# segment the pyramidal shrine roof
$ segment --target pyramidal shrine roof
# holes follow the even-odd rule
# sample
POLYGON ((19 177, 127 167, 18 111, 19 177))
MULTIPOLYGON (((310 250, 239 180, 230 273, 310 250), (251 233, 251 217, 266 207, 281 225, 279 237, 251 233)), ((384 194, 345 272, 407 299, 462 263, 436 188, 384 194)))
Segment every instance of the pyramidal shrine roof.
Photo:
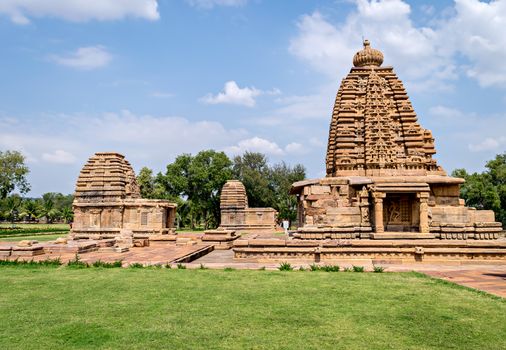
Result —
POLYGON ((378 50, 371 48, 369 41, 365 40, 363 49, 355 54, 351 71, 343 80, 337 93, 330 126, 326 162, 327 177, 350 176, 377 176, 414 175, 418 176, 431 175, 447 175, 432 157, 436 152, 431 131, 421 127, 417 120, 417 116, 410 101, 402 82, 395 73, 392 67, 387 66, 383 67, 383 54, 378 50))
POLYGON ((76 201, 101 201, 105 202, 131 198, 140 198, 140 191, 136 181, 135 173, 130 164, 123 155, 112 152, 105 152, 103 153, 96 153, 90 158, 81 171, 76 184, 75 197, 76 201))

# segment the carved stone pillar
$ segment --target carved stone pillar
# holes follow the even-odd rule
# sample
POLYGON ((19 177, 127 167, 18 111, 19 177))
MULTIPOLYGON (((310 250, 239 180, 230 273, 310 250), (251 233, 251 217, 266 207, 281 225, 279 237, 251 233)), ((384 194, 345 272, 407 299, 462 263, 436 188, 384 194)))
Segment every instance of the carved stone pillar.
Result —
POLYGON ((428 207, 428 202, 429 194, 424 192, 417 194, 417 196, 419 199, 420 203, 419 208, 419 216, 420 214, 419 223, 419 227, 420 233, 427 234, 431 233, 430 232, 429 228, 428 207))
POLYGON ((376 233, 383 233, 384 231, 383 214, 383 198, 385 197, 385 193, 381 193, 377 192, 373 194, 374 202, 374 228, 376 233))

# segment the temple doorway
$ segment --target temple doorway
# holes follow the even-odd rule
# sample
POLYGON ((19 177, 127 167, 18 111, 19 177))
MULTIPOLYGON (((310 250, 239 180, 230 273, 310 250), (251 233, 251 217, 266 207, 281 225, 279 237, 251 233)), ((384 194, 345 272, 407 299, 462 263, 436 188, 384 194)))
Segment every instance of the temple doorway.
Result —
POLYGON ((383 218, 384 226, 384 230, 390 232, 415 232, 419 231, 418 214, 419 207, 416 198, 415 194, 387 194, 384 200, 383 218))

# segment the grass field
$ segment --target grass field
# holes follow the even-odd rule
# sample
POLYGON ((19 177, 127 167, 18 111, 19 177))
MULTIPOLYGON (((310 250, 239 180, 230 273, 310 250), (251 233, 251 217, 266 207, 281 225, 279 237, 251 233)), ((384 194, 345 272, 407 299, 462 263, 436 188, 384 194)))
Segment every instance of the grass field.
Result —
POLYGON ((20 224, 0 223, 0 241, 16 241, 26 239, 49 240, 46 235, 50 233, 58 233, 59 236, 67 234, 70 228, 69 224, 20 224), (45 235, 39 237, 38 234, 45 235), (32 238, 36 236, 36 238, 32 238))
POLYGON ((341 273, 309 272, 140 269, 74 269, 67 267, 1 267, 0 272, 0 323, 0 349, 74 349, 78 348, 165 349, 506 349, 506 300, 412 273, 341 273))
POLYGON ((24 240, 36 240, 40 242, 52 240, 58 239, 56 238, 61 237, 65 237, 67 234, 67 232, 60 232, 62 233, 54 234, 38 234, 26 236, 23 235, 19 236, 0 236, 0 241, 7 242, 12 242, 24 240))
POLYGON ((32 224, 14 223, 15 224, 8 223, 2 222, 4 223, 0 223, 0 229, 5 228, 12 228, 13 226, 18 228, 25 229, 47 229, 51 228, 52 229, 67 229, 67 231, 70 227, 69 224, 63 224, 59 223, 53 224, 40 224, 36 223, 32 224))

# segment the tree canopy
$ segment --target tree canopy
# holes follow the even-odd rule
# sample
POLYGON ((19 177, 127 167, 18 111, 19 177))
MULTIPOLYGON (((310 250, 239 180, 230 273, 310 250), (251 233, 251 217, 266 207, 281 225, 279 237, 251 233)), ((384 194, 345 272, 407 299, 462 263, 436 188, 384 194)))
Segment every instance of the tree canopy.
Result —
POLYGON ((30 186, 26 178, 29 172, 29 168, 25 164, 25 157, 20 152, 8 150, 4 152, 0 151, 0 199, 4 199, 16 189, 22 194, 26 193, 30 190, 30 186))
POLYGON ((464 169, 457 169, 452 172, 452 176, 464 178, 466 181, 461 187, 461 197, 466 200, 466 205, 482 209, 489 209, 495 211, 496 219, 506 225, 506 152, 498 155, 494 159, 486 163, 486 170, 481 173, 474 173, 470 174, 464 169))

